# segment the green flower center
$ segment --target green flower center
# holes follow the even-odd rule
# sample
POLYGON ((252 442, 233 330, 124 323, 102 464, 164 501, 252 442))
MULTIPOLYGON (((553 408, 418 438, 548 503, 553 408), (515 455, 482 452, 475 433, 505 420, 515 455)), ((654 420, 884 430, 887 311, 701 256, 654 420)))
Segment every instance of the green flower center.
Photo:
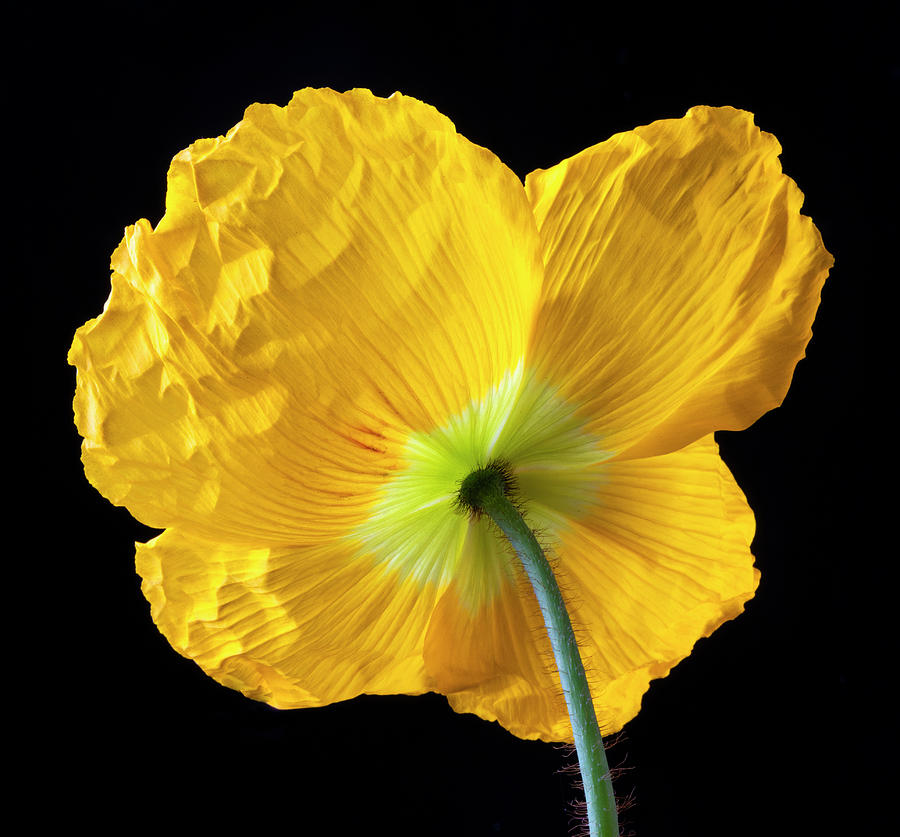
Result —
POLYGON ((516 484, 510 466, 501 460, 495 460, 485 466, 468 474, 463 480, 458 493, 457 502, 459 510, 477 519, 484 511, 482 504, 484 497, 494 493, 507 497, 514 495, 516 484))
POLYGON ((442 589, 455 580, 462 599, 474 609, 491 600, 514 571, 503 540, 490 530, 490 522, 460 508, 459 491, 466 477, 498 460, 508 468, 531 526, 551 536, 570 520, 582 518, 597 501, 597 490, 605 478, 602 463, 612 455, 603 449, 598 438, 587 433, 572 404, 566 402, 553 387, 535 379, 520 363, 488 392, 442 426, 430 432, 410 435, 403 454, 407 466, 389 481, 368 520, 353 534, 361 540, 362 550, 384 564, 385 568, 424 585, 433 584, 442 589))

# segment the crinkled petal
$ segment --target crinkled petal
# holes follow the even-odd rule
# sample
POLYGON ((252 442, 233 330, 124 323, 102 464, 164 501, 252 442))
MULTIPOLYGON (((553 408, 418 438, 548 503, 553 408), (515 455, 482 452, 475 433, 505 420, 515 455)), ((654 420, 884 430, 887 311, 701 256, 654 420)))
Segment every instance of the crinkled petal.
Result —
POLYGON ((534 221, 520 181, 494 155, 459 136, 449 120, 427 105, 398 94, 382 100, 365 91, 303 90, 286 107, 253 105, 226 138, 199 141, 176 157, 169 172, 166 214, 155 230, 144 220, 129 228, 113 259, 112 292, 102 316, 78 330, 69 356, 79 374, 75 408, 87 477, 104 495, 153 527, 175 526, 211 540, 258 545, 325 543, 363 521, 381 484, 399 465, 399 448, 411 432, 440 426, 522 361, 543 271, 534 221))
MULTIPOLYGON (((721 458, 711 435, 683 450, 659 457, 607 463, 595 510, 578 522, 560 520, 547 530, 556 572, 573 623, 590 682, 599 724, 605 733, 616 731, 637 714, 642 697, 652 679, 663 676, 690 652, 696 641, 740 613, 756 589, 759 577, 749 548, 755 531, 752 511, 721 458)), ((473 616, 451 587, 439 601, 425 643, 425 661, 431 676, 456 709, 498 721, 520 737, 571 741, 571 730, 542 620, 532 593, 510 584, 503 596, 473 616)))
POLYGON ((137 544, 137 569, 156 624, 177 651, 196 662, 218 682, 279 708, 319 706, 365 694, 421 693, 433 688, 423 665, 424 636, 437 598, 434 588, 402 580, 362 555, 349 543, 296 547, 250 548, 218 544, 169 530, 146 544, 137 544))
POLYGON ((781 402, 809 339, 822 285, 832 262, 811 219, 800 214, 803 196, 793 181, 781 173, 778 140, 754 126, 751 114, 729 108, 696 107, 682 119, 663 120, 613 137, 545 171, 534 171, 525 181, 542 239, 547 279, 530 355, 537 370, 578 404, 609 451, 644 457, 675 450, 717 429, 742 429, 781 402))

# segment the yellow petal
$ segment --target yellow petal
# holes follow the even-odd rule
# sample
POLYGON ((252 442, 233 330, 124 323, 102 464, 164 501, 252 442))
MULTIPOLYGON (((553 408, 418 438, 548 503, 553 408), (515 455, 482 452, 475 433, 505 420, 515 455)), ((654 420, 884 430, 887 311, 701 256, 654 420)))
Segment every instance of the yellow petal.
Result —
POLYGON ((323 543, 363 521, 387 475, 398 468, 398 449, 411 432, 436 428, 522 362, 543 270, 536 229, 521 183, 494 155, 459 136, 450 121, 425 104, 396 94, 385 101, 366 91, 303 90, 284 108, 255 104, 226 138, 199 141, 176 157, 169 173, 166 215, 154 231, 145 220, 130 228, 113 258, 112 292, 102 316, 77 331, 69 359, 78 369, 76 412, 87 476, 103 494, 152 527, 176 527, 213 540, 259 545, 323 543))
POLYGON ((583 433, 572 406, 558 399, 556 392, 526 374, 520 365, 481 398, 431 432, 411 435, 402 451, 402 466, 387 482, 367 521, 351 532, 364 546, 364 550, 404 577, 430 581, 442 589, 455 580, 455 588, 471 609, 497 594, 508 571, 504 540, 491 528, 487 519, 472 521, 454 511, 461 482, 478 466, 496 459, 510 463, 523 496, 532 503, 532 523, 543 526, 543 510, 561 517, 580 514, 593 503, 596 481, 603 476, 594 466, 608 458, 595 439, 583 433))
MULTIPOLYGON (((555 570, 578 638, 602 732, 615 732, 638 713, 641 698, 653 678, 661 677, 690 652, 697 639, 739 614, 759 583, 750 548, 754 530, 753 515, 709 436, 682 451, 654 458, 613 462, 600 466, 605 473, 594 512, 577 522, 552 517, 545 508, 542 515, 544 537, 552 542, 555 570)), ((474 614, 468 612, 465 598, 450 587, 438 603, 424 646, 429 674, 457 711, 471 712, 499 722, 520 737, 571 741, 571 732, 540 613, 529 589, 511 583, 502 595, 474 614)))
POLYGON ((423 664, 424 637, 436 597, 434 589, 403 581, 364 557, 350 544, 252 549, 213 543, 169 530, 147 544, 137 544, 136 564, 154 621, 175 649, 198 664, 220 683, 282 709, 322 705, 366 694, 421 693, 432 688, 423 664))
POLYGON ((595 514, 560 529, 558 551, 562 567, 560 583, 569 594, 570 609, 588 672, 602 730, 615 731, 638 713, 641 697, 653 678, 661 677, 689 653, 698 638, 710 635, 720 624, 738 615, 755 591, 759 578, 750 549, 755 527, 753 513, 720 456, 711 435, 680 451, 659 457, 610 463, 595 514))
POLYGON ((616 136, 526 180, 542 240, 547 278, 530 355, 539 374, 552 382, 589 417, 588 430, 602 437, 608 450, 644 456, 675 450, 716 429, 742 429, 783 400, 797 361, 803 356, 824 280, 832 261, 811 221, 799 213, 803 197, 796 185, 781 172, 777 139, 755 127, 751 114, 729 108, 697 107, 681 119, 665 120, 616 136))
POLYGON ((527 578, 517 566, 510 568, 515 581, 505 577, 502 591, 476 610, 471 609, 469 595, 455 584, 451 585, 438 602, 430 624, 425 643, 425 663, 436 689, 447 695, 451 705, 457 712, 477 714, 487 720, 496 721, 521 738, 540 738, 553 741, 572 740, 570 723, 542 617, 527 578))

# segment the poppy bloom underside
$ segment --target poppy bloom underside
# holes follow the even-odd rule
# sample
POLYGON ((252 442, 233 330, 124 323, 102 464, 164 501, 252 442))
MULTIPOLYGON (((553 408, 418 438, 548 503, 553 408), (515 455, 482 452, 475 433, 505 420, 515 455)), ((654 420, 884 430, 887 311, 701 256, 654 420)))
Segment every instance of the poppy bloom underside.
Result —
POLYGON ((612 138, 522 182, 490 152, 467 141, 433 108, 398 94, 382 100, 366 91, 303 90, 284 108, 254 104, 227 137, 199 141, 172 160, 164 219, 129 227, 113 258, 112 292, 102 315, 78 330, 69 357, 79 371, 75 407, 87 477, 107 497, 164 534, 137 548, 137 565, 154 620, 175 648, 226 685, 282 708, 320 705, 366 693, 444 692, 454 708, 497 720, 517 735, 565 741, 571 734, 536 603, 514 562, 487 526, 453 511, 458 480, 495 457, 511 462, 530 519, 550 549, 584 654, 602 728, 615 731, 635 714, 648 684, 688 654, 695 641, 739 613, 758 583, 751 553, 753 514, 718 455, 712 432, 745 427, 782 400, 807 340, 830 259, 811 220, 799 213, 803 195, 780 170, 777 140, 754 127, 751 115, 731 108, 701 108, 612 138))

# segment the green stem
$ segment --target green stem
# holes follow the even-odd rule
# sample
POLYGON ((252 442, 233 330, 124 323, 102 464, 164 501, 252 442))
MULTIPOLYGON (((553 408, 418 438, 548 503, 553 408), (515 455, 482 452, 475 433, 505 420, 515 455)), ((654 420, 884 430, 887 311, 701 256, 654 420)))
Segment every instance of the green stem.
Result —
POLYGON ((540 607, 551 644, 569 714, 585 791, 590 837, 618 837, 619 833, 615 800, 604 747, 577 642, 562 596, 551 567, 533 533, 507 495, 512 481, 508 469, 501 464, 495 464, 472 473, 463 481, 459 494, 460 505, 475 514, 488 514, 504 533, 517 553, 530 580, 540 607))

